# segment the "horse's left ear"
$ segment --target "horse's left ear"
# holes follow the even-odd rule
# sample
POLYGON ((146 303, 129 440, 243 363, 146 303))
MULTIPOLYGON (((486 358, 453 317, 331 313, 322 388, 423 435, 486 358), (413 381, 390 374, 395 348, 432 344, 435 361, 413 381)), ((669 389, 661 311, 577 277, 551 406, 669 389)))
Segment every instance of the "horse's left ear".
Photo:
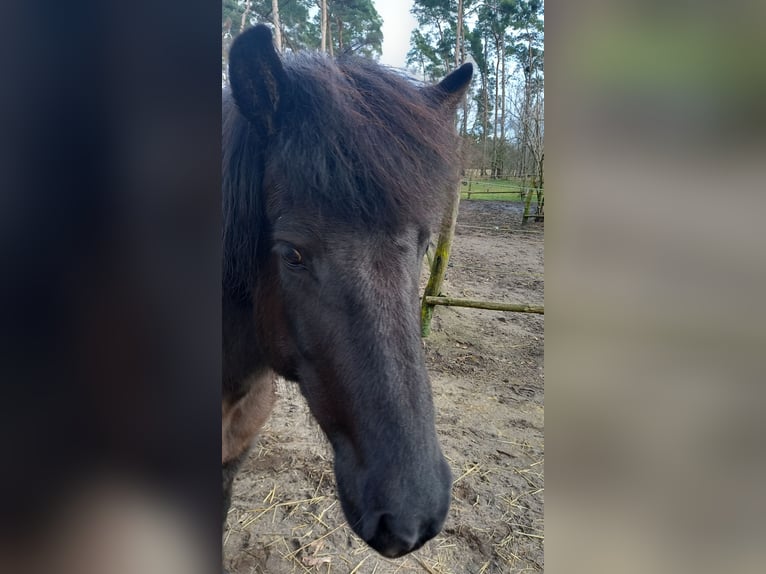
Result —
POLYGON ((470 63, 465 63, 444 78, 437 84, 424 88, 424 92, 429 99, 441 107, 454 108, 460 103, 470 85, 473 73, 473 65, 470 63))
POLYGON ((273 131, 278 110, 288 91, 287 84, 287 76, 280 57, 274 46, 271 31, 266 25, 260 24, 238 35, 232 45, 229 56, 229 78, 233 98, 242 114, 269 133, 273 131))

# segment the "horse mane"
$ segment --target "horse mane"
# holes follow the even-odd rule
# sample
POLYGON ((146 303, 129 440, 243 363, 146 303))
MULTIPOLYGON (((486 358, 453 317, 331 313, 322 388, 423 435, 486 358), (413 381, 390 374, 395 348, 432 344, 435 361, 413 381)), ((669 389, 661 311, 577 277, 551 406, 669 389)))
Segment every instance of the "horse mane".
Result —
POLYGON ((346 54, 334 60, 317 53, 297 53, 282 57, 290 90, 280 104, 277 130, 268 136, 253 127, 238 110, 229 93, 223 95, 223 192, 224 288, 247 293, 257 278, 257 264, 265 258, 263 235, 269 231, 265 216, 264 177, 268 171, 279 188, 269 199, 285 209, 295 206, 316 210, 317 214, 354 226, 393 230, 408 222, 431 228, 440 219, 448 194, 454 193, 460 162, 458 139, 454 125, 454 109, 434 104, 415 81, 364 58, 346 54))
POLYGON ((262 140, 237 110, 229 93, 223 93, 222 140, 222 209, 223 231, 223 290, 226 297, 237 300, 246 300, 257 275, 257 262, 262 258, 264 244, 258 239, 265 226, 264 200, 261 196, 264 165, 263 158, 265 147, 262 140))

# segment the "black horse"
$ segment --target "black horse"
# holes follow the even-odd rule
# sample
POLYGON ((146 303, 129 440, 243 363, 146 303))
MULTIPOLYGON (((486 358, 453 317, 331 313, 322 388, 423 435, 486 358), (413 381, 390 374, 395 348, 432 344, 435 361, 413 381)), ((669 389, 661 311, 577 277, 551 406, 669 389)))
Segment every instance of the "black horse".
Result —
POLYGON ((271 412, 275 373, 298 383, 334 452, 338 494, 350 526, 368 544, 386 557, 398 557, 418 548, 441 530, 450 502, 451 474, 436 437, 432 398, 419 335, 418 276, 430 233, 456 189, 459 171, 458 139, 454 127, 455 111, 471 80, 473 66, 465 64, 436 85, 421 86, 368 60, 351 57, 329 58, 321 54, 292 54, 283 58, 274 49, 269 28, 260 25, 238 36, 230 51, 230 92, 223 95, 223 218, 224 224, 223 333, 224 348, 222 457, 225 518, 230 502, 232 480, 254 436, 271 412))

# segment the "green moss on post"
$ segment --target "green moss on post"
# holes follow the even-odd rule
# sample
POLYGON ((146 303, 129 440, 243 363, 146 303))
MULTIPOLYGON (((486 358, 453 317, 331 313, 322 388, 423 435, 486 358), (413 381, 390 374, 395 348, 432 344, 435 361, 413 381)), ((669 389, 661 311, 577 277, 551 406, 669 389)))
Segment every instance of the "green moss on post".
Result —
POLYGON ((530 206, 532 198, 533 192, 531 188, 527 188, 523 214, 522 219, 522 226, 526 223, 529 217, 530 206))
POLYGON ((427 302, 427 297, 437 297, 440 293, 448 262, 455 231, 455 226, 458 214, 460 195, 460 187, 458 186, 453 195, 450 207, 446 212, 442 221, 438 240, 430 270, 430 276, 423 296, 421 308, 421 337, 427 337, 430 333, 430 325, 433 313, 434 305, 427 302))

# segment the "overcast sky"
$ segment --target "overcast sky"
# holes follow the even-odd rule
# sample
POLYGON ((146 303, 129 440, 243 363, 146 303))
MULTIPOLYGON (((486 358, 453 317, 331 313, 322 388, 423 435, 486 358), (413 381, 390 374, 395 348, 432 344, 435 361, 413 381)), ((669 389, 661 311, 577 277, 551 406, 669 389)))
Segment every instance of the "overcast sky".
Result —
POLYGON ((383 21, 382 31, 383 38, 381 63, 399 68, 405 68, 406 55, 409 50, 409 41, 411 32, 416 26, 416 20, 410 13, 412 5, 412 0, 372 0, 383 21))

